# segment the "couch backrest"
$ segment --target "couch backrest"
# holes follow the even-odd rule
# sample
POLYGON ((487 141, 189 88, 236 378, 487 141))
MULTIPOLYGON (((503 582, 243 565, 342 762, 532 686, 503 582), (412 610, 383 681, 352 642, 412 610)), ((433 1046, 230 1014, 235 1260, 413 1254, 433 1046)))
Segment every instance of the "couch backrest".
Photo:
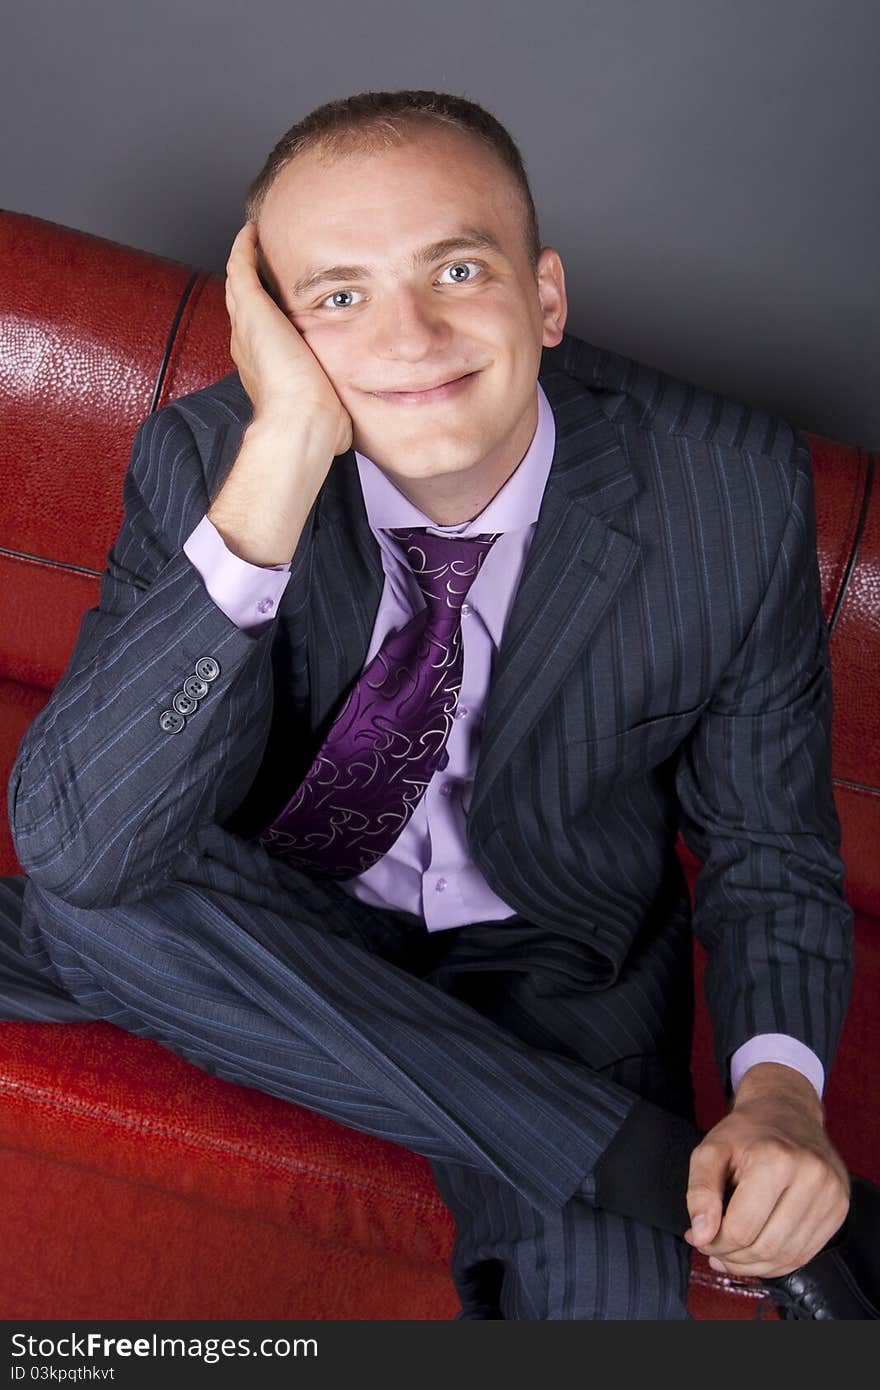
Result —
MULTIPOLYGON (((153 255, 21 214, 0 211, 3 286, 0 295, 0 677, 52 690, 67 664, 84 610, 98 603, 98 579, 122 518, 121 485, 136 427, 149 411, 232 371, 223 279, 153 255)), ((834 694, 833 765, 850 899, 858 909, 880 916, 880 485, 875 484, 876 460, 866 450, 807 433, 814 462, 819 558, 825 613, 829 622, 834 694)))
POLYGON ((151 409, 233 370, 222 280, 180 264, 21 214, 0 211, 0 547, 0 677, 52 689, 64 670, 84 611, 98 602, 98 579, 122 518, 121 484, 136 427, 151 409))

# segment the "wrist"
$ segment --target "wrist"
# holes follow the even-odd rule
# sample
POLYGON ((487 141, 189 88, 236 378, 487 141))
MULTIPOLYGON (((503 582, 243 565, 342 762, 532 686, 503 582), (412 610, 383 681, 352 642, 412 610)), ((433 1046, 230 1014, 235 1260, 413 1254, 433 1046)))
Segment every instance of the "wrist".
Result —
POLYGON ((265 567, 290 564, 308 514, 326 478, 334 458, 332 436, 326 417, 317 418, 275 415, 257 415, 246 429, 238 455, 206 514, 231 552, 250 564, 265 567))
POLYGON ((256 408, 246 429, 245 438, 252 438, 280 440, 299 448, 313 441, 317 444, 332 442, 335 436, 336 423, 328 411, 308 413, 302 407, 288 401, 266 402, 256 408))
POLYGON ((311 417, 285 403, 284 406, 264 406, 254 412, 246 429, 242 444, 247 438, 251 441, 270 441, 276 445, 283 442, 286 449, 295 449, 299 452, 311 445, 320 448, 326 441, 328 446, 334 438, 334 422, 326 413, 311 417))
POLYGON ((755 1103, 771 1102, 775 1105, 792 1105, 802 1112, 806 1111, 824 1125, 824 1108, 811 1081, 795 1067, 776 1062, 758 1062, 749 1067, 741 1077, 733 1104, 733 1109, 755 1103))

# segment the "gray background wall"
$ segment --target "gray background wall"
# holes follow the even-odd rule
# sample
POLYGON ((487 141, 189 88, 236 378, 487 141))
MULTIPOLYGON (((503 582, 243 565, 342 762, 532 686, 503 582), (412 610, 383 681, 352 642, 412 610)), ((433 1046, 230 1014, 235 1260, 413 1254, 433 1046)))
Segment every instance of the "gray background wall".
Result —
POLYGON ((431 87, 458 92, 488 107, 507 125, 522 149, 539 212, 543 241, 558 248, 566 267, 572 332, 703 385, 786 414, 804 429, 874 448, 880 447, 880 403, 877 388, 878 273, 878 13, 875 0, 464 0, 420 0, 147 0, 23 0, 3 18, 0 64, 0 204, 221 272, 239 224, 243 191, 282 131, 317 104, 361 89, 431 87))

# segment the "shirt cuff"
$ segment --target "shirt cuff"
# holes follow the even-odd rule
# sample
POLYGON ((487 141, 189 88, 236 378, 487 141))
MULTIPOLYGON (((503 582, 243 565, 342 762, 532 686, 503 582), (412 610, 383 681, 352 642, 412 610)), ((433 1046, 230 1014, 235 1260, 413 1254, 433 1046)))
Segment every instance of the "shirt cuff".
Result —
POLYGON ((789 1066, 803 1074, 811 1083, 821 1100, 824 1088, 824 1069, 817 1055, 803 1043, 789 1035, 769 1033, 754 1036, 734 1052, 731 1058, 731 1085, 735 1093, 747 1069, 760 1062, 773 1062, 789 1066))
POLYGON ((290 564, 264 567, 251 564, 229 550, 216 527, 205 515, 184 543, 183 550, 199 573, 212 600, 239 629, 252 630, 266 627, 275 614, 290 577, 290 564))

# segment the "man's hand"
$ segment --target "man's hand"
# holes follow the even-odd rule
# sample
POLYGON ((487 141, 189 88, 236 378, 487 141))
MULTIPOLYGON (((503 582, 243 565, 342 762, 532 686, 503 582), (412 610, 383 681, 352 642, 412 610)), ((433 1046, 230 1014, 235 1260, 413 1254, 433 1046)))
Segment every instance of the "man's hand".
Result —
POLYGON ((843 1161, 826 1136, 822 1105, 809 1081, 793 1068, 774 1063, 760 1063, 750 1068, 743 1077, 730 1113, 710 1130, 691 1155, 687 1202, 692 1224, 684 1238, 709 1257, 713 1268, 734 1275, 773 1277, 787 1274, 814 1258, 846 1218, 849 1201, 849 1177, 843 1161), (730 1186, 734 1189, 725 1211, 724 1196, 730 1186))
POLYGON ((258 227, 249 221, 240 229, 232 245, 227 264, 226 303, 231 325, 231 353, 248 396, 254 405, 255 417, 313 419, 326 417, 332 424, 333 456, 347 452, 353 441, 352 420, 308 343, 261 285, 257 264, 258 227))
POLYGON ((347 451, 353 443, 353 422, 308 343, 261 285, 257 264, 258 228, 247 222, 234 239, 227 265, 226 300, 231 326, 231 352, 254 411, 238 454, 207 514, 231 552, 253 565, 268 566, 289 564, 298 544, 308 513, 327 477, 335 457, 347 451))

